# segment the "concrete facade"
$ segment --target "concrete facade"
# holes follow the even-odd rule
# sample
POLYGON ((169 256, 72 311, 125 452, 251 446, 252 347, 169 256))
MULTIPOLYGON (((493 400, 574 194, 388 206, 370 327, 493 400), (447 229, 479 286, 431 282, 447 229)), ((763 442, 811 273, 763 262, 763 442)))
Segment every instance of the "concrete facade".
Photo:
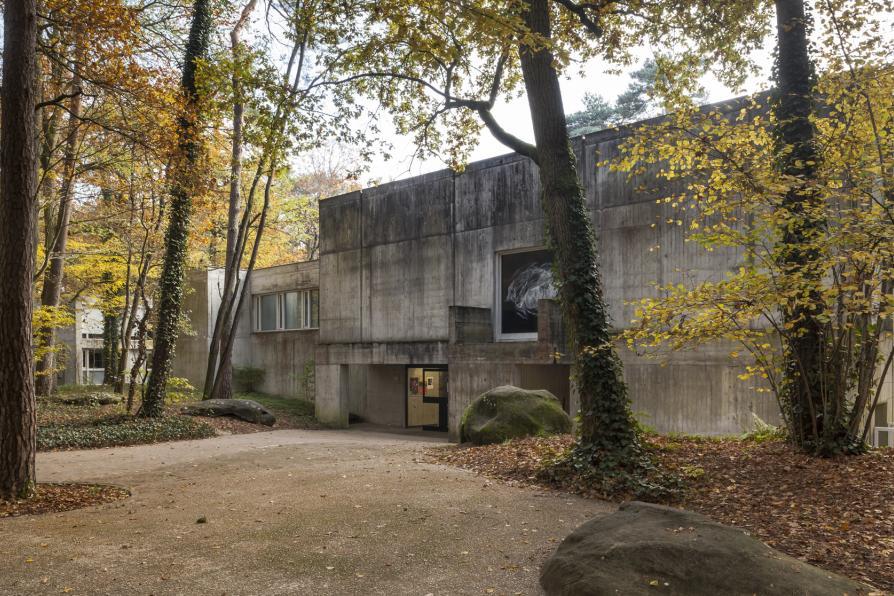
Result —
MULTIPOLYGON (((345 375, 350 399, 337 401, 338 406, 370 420, 394 423, 396 397, 406 393, 406 377, 399 375, 399 367, 439 365, 449 370, 449 433, 456 439, 464 405, 483 391, 503 383, 553 390, 573 413, 577 411, 566 358, 553 356, 564 343, 560 323, 524 341, 500 341, 497 317, 499 261, 503 253, 543 247, 545 241, 538 172, 532 162, 514 154, 470 164, 464 172, 443 171, 331 198, 321 202, 321 331, 315 361, 331 375, 345 375)), ((634 315, 628 302, 653 294, 653 284, 679 281, 683 272, 698 279, 717 279, 736 266, 738 255, 732 252, 705 253, 685 243, 682 226, 654 226, 672 215, 671 206, 655 201, 680 189, 648 179, 630 180, 598 162, 617 153, 624 136, 615 130, 573 140, 590 214, 598 234, 606 298, 615 328, 623 329, 634 315)), ((727 359, 732 346, 718 345, 695 352, 673 355, 666 365, 621 350, 634 408, 644 423, 659 430, 713 434, 738 433, 751 427, 754 414, 772 422, 779 416, 773 397, 757 392, 736 378, 740 370, 727 359)), ((346 420, 347 414, 339 409, 332 422, 346 420)))
MULTIPOLYGON (((319 261, 259 269, 253 272, 246 297, 237 326, 233 349, 233 364, 235 368, 252 367, 265 371, 263 381, 254 389, 265 393, 314 399, 314 354, 319 334, 317 327, 294 329, 259 330, 256 321, 258 306, 256 301, 259 296, 311 291, 319 289, 319 261)), ((182 334, 178 340, 173 369, 174 376, 187 378, 194 386, 201 388, 204 383, 209 348, 221 298, 224 280, 222 269, 191 273, 189 280, 190 290, 183 304, 192 326, 190 334, 182 334)))
MULTIPOLYGON (((555 302, 546 295, 530 293, 537 312, 536 327, 507 334, 504 268, 513 255, 533 254, 545 245, 538 170, 531 161, 515 154, 472 163, 461 174, 446 170, 326 199, 320 203, 321 260, 255 271, 237 334, 234 365, 261 368, 267 373, 261 391, 316 400, 317 417, 334 426, 347 426, 353 418, 396 427, 415 425, 423 411, 429 426, 438 426, 456 441, 464 408, 479 394, 502 383, 554 392, 571 415, 578 411, 561 317, 555 302), (318 325, 302 330, 259 330, 260 296, 319 289, 318 325)), ((631 180, 600 162, 617 154, 625 132, 605 131, 573 140, 590 216, 597 232, 606 301, 615 331, 624 329, 633 317, 632 301, 655 294, 654 284, 721 278, 737 266, 740 256, 733 250, 706 252, 685 241, 686 225, 662 225, 667 219, 681 214, 659 199, 680 192, 682 186, 640 176, 631 180)), ((665 362, 641 357, 618 345, 634 411, 643 423, 664 433, 735 434, 752 428, 755 415, 770 423, 780 420, 775 398, 738 379, 741 368, 728 357, 735 345, 719 343, 697 350, 670 354, 665 362)), ((195 334, 180 341, 174 372, 201 385, 222 277, 220 271, 195 275, 188 303, 195 334)), ((889 378, 884 387, 878 420, 894 421, 894 387, 889 378)))
MULTIPOLYGON (((519 251, 542 250, 545 244, 538 171, 532 162, 513 154, 470 164, 462 174, 446 170, 326 199, 320 204, 321 260, 259 270, 253 274, 234 349, 234 365, 264 369, 263 392, 316 399, 317 417, 333 426, 346 426, 353 417, 400 428, 412 423, 410 392, 422 388, 422 407, 453 440, 459 438, 460 419, 465 406, 480 393, 500 384, 551 389, 573 415, 578 409, 558 306, 547 296, 539 296, 536 327, 523 334, 504 334, 502 264, 519 251), (319 288, 318 329, 259 331, 260 295, 319 288), (430 376, 445 380, 446 413, 425 392, 430 376), (309 370, 313 370, 313 391, 308 390, 309 370)), ((672 215, 672 207, 656 200, 681 189, 649 179, 630 180, 599 162, 617 153, 623 132, 606 131, 573 140, 590 215, 598 234, 606 299, 616 329, 622 329, 634 315, 628 302, 653 294, 653 284, 680 280, 681 271, 701 279, 719 278, 736 265, 738 255, 731 252, 704 253, 684 242, 683 226, 654 226, 672 215)), ((620 348, 634 410, 644 423, 658 430, 713 434, 738 433, 751 427, 754 413, 770 422, 778 419, 775 401, 738 380, 739 370, 726 357, 733 346, 718 345, 699 351, 673 355, 668 364, 639 357, 620 348)), ((174 373, 202 385, 210 335, 220 298, 221 271, 195 274, 187 304, 195 333, 179 341, 174 373)))

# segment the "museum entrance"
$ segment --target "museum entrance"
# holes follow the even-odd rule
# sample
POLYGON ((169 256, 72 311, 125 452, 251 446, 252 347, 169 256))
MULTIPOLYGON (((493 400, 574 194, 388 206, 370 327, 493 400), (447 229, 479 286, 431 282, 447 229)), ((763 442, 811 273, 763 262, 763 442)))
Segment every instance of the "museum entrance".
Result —
POLYGON ((448 386, 448 372, 446 366, 428 366, 426 367, 407 367, 406 427, 420 427, 425 430, 447 432, 448 386))

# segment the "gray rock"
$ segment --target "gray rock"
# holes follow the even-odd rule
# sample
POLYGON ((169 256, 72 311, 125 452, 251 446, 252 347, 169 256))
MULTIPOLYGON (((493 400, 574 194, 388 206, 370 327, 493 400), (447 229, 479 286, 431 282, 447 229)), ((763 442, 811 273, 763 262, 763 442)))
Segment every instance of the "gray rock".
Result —
POLYGON ((468 406, 463 415, 461 428, 462 440, 478 444, 499 443, 509 439, 530 436, 538 436, 571 432, 572 424, 570 419, 555 396, 546 390, 528 390, 508 385, 498 387, 483 394, 477 398, 468 406))
POLYGON ((211 399, 188 405, 181 408, 181 413, 196 416, 232 416, 253 423, 271 426, 275 425, 276 419, 271 412, 255 401, 240 399, 211 399))
POLYGON ((868 594, 871 590, 868 586, 820 569, 776 551, 738 529, 717 523, 700 514, 639 502, 623 504, 617 512, 585 523, 568 536, 543 566, 540 582, 548 596, 574 596, 660 594, 703 596, 730 595, 808 595, 815 596, 868 594))
POLYGON ((68 405, 105 405, 118 404, 122 402, 122 397, 113 393, 98 391, 90 393, 77 395, 72 397, 60 398, 61 403, 68 405))

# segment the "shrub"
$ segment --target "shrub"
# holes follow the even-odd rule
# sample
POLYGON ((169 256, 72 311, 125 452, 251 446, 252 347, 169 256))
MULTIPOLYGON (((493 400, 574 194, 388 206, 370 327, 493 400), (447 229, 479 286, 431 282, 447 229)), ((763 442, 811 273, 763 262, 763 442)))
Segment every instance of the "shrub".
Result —
POLYGON ((177 403, 183 401, 187 401, 195 398, 196 388, 192 386, 188 379, 179 377, 171 377, 167 380, 166 391, 167 400, 171 403, 177 403))
POLYGON ((244 367, 234 367, 233 372, 233 380, 236 385, 237 391, 246 392, 254 392, 263 382, 265 377, 265 373, 264 369, 248 366, 244 367))

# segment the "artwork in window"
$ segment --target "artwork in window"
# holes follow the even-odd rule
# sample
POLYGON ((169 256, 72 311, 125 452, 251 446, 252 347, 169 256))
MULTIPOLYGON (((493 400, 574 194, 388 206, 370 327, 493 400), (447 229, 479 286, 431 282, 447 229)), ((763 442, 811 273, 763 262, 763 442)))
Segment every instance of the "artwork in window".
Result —
POLYGON ((288 292, 284 294, 284 329, 298 329, 304 326, 301 317, 304 310, 304 292, 288 292))
POLYGON ((500 330, 503 335, 536 334, 537 329, 538 300, 555 298, 556 294, 552 279, 552 252, 547 250, 534 250, 500 255, 500 289, 501 303, 500 330))
POLYGON ((277 318, 277 303, 278 295, 274 294, 260 296, 259 302, 259 329, 263 331, 278 329, 277 318))

